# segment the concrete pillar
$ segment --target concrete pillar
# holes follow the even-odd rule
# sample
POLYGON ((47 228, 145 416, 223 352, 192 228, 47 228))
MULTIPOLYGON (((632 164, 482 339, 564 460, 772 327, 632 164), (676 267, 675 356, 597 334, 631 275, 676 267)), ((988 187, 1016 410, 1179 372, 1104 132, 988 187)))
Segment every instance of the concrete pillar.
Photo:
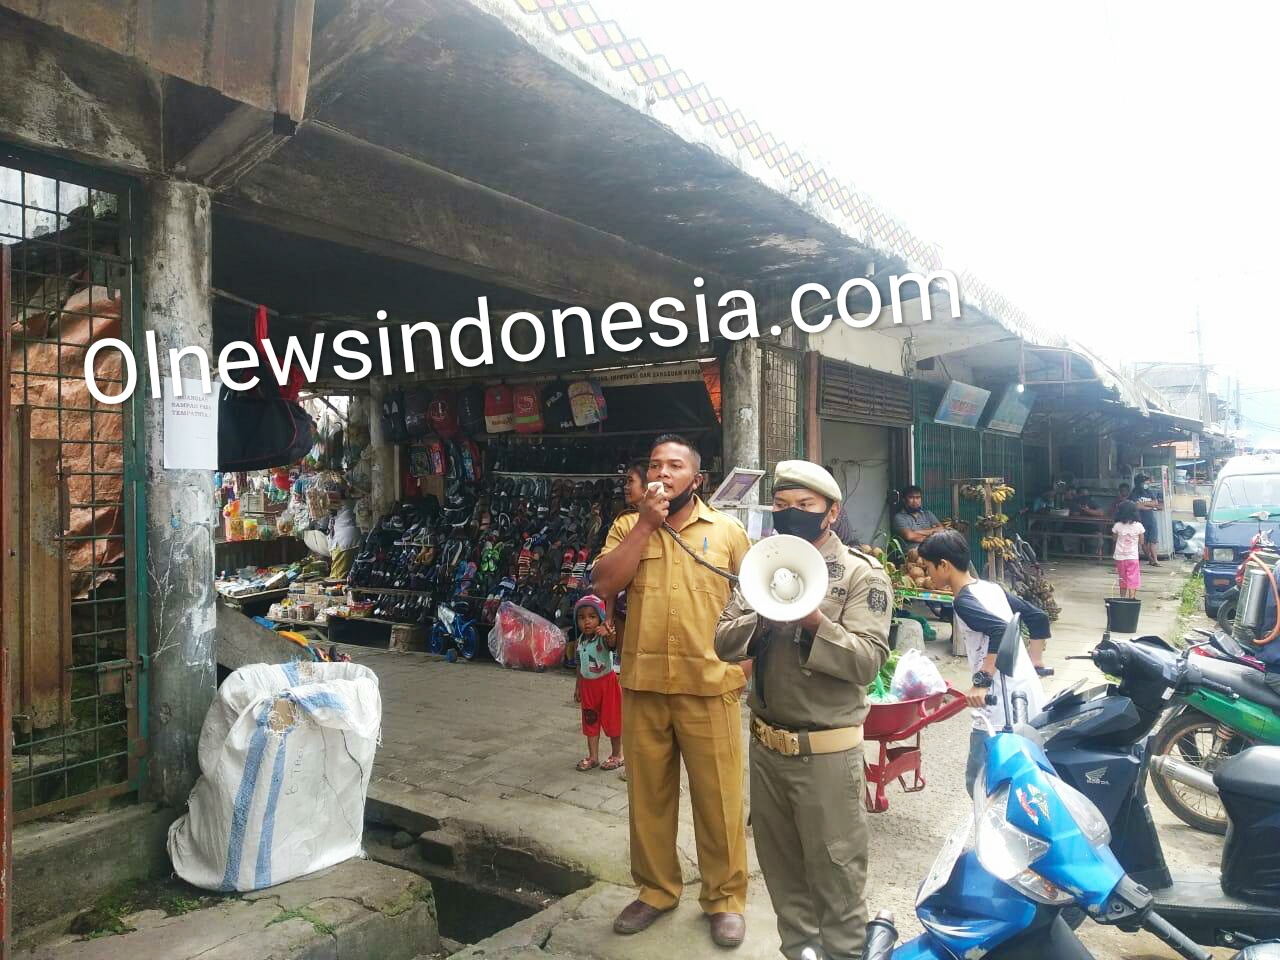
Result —
POLYGON ((761 394, 762 357, 757 343, 750 338, 732 343, 722 366, 723 462, 726 473, 735 466, 751 469, 760 469, 762 464, 761 436, 761 423, 758 412, 761 394))
POLYGON ((382 406, 387 390, 387 381, 375 375, 369 382, 370 443, 372 452, 371 475, 371 504, 375 521, 390 512, 396 503, 396 471, 395 448, 384 436, 381 419, 382 406))
MULTIPOLYGON (((166 470, 163 458, 163 400, 152 399, 148 390, 144 403, 144 460, 147 564, 150 733, 147 791, 155 801, 182 807, 198 775, 197 747, 201 726, 216 689, 214 531, 219 519, 214 508, 212 472, 205 470, 166 470)), ((176 181, 155 181, 145 191, 139 256, 142 329, 153 332, 164 378, 169 348, 201 346, 214 360, 211 303, 211 215, 209 191, 201 187, 176 181)), ((150 380, 139 370, 140 387, 150 380)))

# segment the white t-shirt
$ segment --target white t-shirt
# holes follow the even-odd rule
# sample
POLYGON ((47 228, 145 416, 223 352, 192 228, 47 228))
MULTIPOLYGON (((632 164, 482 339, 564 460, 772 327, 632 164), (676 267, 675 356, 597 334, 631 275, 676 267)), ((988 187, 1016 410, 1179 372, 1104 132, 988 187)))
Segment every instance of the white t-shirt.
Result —
MULTIPOLYGON (((995 582, 977 580, 960 589, 953 607, 953 629, 959 631, 965 645, 971 671, 977 673, 988 653, 993 633, 1003 634, 1003 626, 1013 618, 1013 610, 1003 587, 995 582)), ((1028 720, 1040 713, 1045 701, 1043 688, 1026 649, 1020 646, 1013 676, 1008 679, 1008 697, 1019 691, 1027 695, 1028 720)), ((974 730, 987 729, 981 718, 983 712, 997 731, 1005 725, 1005 709, 1002 697, 999 703, 972 712, 974 730)), ((990 691, 1000 696, 1006 678, 998 674, 990 691)))
POLYGON ((1122 523, 1118 522, 1111 527, 1116 539, 1114 554, 1114 560, 1139 560, 1139 541, 1144 532, 1144 526, 1138 522, 1122 523))

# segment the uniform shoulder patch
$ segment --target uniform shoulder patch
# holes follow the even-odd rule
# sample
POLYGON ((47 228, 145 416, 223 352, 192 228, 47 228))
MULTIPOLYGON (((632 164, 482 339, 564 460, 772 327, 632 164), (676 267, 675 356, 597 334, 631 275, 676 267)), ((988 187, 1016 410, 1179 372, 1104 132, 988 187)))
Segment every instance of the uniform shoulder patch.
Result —
POLYGON ((852 547, 845 546, 848 552, 852 556, 865 563, 873 569, 883 569, 881 562, 873 556, 862 552, 852 547))
POLYGON ((868 608, 875 613, 884 613, 888 608, 888 596, 887 591, 877 584, 869 589, 867 598, 868 608))
POLYGON ((846 569, 843 563, 835 560, 827 560, 827 567, 829 575, 829 579, 834 580, 839 580, 844 578, 846 569))

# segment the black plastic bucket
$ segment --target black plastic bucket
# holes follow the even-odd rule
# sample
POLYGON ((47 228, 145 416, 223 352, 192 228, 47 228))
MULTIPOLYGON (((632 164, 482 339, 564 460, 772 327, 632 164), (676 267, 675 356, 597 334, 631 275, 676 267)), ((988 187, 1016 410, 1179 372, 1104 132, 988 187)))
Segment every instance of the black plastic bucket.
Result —
POLYGON ((1121 598, 1106 598, 1105 602, 1107 613, 1107 627, 1109 631, 1119 633, 1136 633, 1138 629, 1141 601, 1137 599, 1121 598))

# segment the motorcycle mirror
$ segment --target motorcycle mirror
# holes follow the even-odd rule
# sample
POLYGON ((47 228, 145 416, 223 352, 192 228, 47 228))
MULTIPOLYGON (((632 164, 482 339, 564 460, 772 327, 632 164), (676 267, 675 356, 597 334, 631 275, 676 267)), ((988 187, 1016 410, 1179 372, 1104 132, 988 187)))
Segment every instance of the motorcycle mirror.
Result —
POLYGON ((1004 630, 998 650, 996 661, 996 668, 999 673, 1007 677, 1014 675, 1017 658, 1022 643, 1021 630, 1021 614, 1015 614, 1004 630))

